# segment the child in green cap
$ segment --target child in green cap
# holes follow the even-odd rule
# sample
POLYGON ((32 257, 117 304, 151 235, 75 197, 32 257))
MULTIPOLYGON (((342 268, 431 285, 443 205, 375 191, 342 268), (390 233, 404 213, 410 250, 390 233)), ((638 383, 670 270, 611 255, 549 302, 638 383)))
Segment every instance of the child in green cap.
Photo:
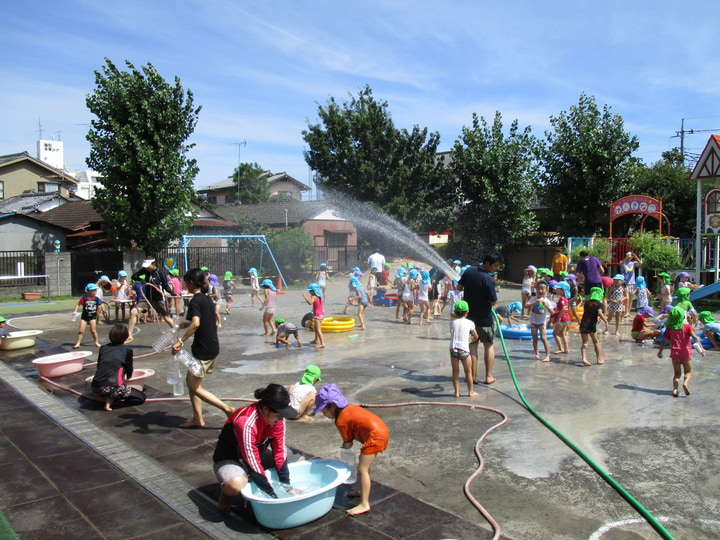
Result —
POLYGON ((317 392, 314 386, 316 381, 322 381, 320 368, 316 365, 310 365, 307 366, 303 375, 300 381, 289 387, 290 406, 298 411, 298 415, 293 419, 302 422, 312 422, 313 418, 310 414, 314 411, 315 399, 317 392))
POLYGON ((223 298, 225 302, 225 314, 230 316, 230 310, 232 306, 234 301, 233 294, 235 287, 233 275, 231 271, 226 271, 225 274, 223 284, 223 298))
POLYGON ((450 323, 450 358, 452 369, 452 382, 454 389, 454 397, 460 398, 459 367, 459 363, 462 362, 465 374, 469 397, 477 395, 473 388, 474 378, 472 373, 471 358, 469 346, 470 341, 477 342, 479 338, 473 321, 467 318, 469 307, 468 303, 463 300, 458 300, 454 306, 454 317, 450 323))
POLYGON ((673 365, 673 384, 672 397, 678 397, 681 373, 683 377, 682 387, 685 395, 690 395, 689 384, 692 374, 692 351, 691 338, 695 339, 695 346, 702 356, 706 355, 705 351, 691 325, 685 322, 686 313, 681 307, 673 307, 669 313, 664 334, 661 340, 657 356, 661 359, 666 343, 670 343, 671 349, 670 357, 673 365))
POLYGON ((603 364, 605 360, 601 358, 601 348, 597 336, 597 323, 598 317, 605 322, 607 332, 608 320, 603 311, 603 290, 598 287, 591 288, 587 299, 583 305, 584 310, 580 325, 580 331, 582 343, 581 348, 581 353, 583 365, 588 366, 592 365, 587 359, 588 339, 592 340, 596 356, 596 360, 597 364, 603 364))
POLYGON ((6 320, 4 317, 0 316, 0 338, 1 338, 5 337, 8 333, 5 327, 6 320))

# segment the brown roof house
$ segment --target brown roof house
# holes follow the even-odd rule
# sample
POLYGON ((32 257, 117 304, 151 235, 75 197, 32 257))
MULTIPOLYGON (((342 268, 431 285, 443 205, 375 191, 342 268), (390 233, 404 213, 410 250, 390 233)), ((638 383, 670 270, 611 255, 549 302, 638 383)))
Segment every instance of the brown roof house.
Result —
POLYGON ((312 201, 302 202, 298 202, 232 206, 220 206, 214 210, 226 220, 235 221, 242 216, 253 218, 266 224, 271 230, 282 231, 292 227, 301 227, 312 236, 315 242, 316 254, 313 270, 316 270, 321 262, 326 262, 333 271, 355 266, 357 254, 357 231, 355 226, 344 218, 325 201, 312 201))
MULTIPOLYGON (((269 171, 264 171, 262 176, 266 177, 268 186, 272 195, 285 194, 299 201, 301 200, 301 192, 311 191, 310 187, 292 177, 285 172, 274 174, 269 171)), ((231 176, 226 179, 210 185, 197 192, 207 197, 208 203, 219 206, 236 203, 237 197, 237 187, 231 176)))
POLYGON ((29 190, 44 194, 57 193, 63 197, 68 197, 77 186, 77 182, 71 175, 40 160, 32 157, 26 152, 0 156, 0 200, 4 200, 21 195, 29 190))

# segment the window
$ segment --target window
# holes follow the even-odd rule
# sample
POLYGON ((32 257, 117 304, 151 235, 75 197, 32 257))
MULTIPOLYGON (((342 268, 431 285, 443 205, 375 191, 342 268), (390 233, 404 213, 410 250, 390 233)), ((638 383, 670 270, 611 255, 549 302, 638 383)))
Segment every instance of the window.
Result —
POLYGON ((215 196, 208 196, 208 203, 211 204, 216 205, 217 203, 217 197, 215 196))
POLYGON ((38 182, 38 193, 54 193, 59 191, 59 185, 54 183, 42 182, 38 182))
POLYGON ((0 199, 4 199, 4 181, 0 181, 0 199))
POLYGON ((706 195, 707 209, 707 214, 713 214, 720 213, 720 190, 712 190, 706 195))

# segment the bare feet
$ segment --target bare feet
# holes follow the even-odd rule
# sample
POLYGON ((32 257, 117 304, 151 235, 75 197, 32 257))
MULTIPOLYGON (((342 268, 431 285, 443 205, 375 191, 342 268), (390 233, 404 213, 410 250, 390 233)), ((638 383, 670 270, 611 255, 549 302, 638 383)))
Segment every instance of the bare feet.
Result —
POLYGON ((100 346, 101 348, 101 345, 98 341, 97 343, 96 341, 95 346, 99 348, 100 346))
MULTIPOLYGON (((478 395, 477 392, 473 391, 470 391, 468 395, 469 397, 473 397, 478 395)), ((455 396, 458 397, 460 396, 455 396)))
POLYGON ((690 391, 687 383, 683 383, 682 387, 685 395, 690 395, 690 391))
POLYGON ((591 366, 592 364, 586 360, 584 358, 583 361, 583 365, 586 366, 591 366))
POLYGON ((455 398, 459 398, 460 397, 460 393, 458 392, 457 391, 454 395, 455 398))
POLYGON ((605 360, 603 359, 598 359, 597 362, 597 364, 604 364, 605 362, 605 360))
POLYGON ((325 344, 320 344, 315 348, 324 348, 325 346, 325 344))
POLYGON ((542 361, 545 362, 550 362, 550 358, 549 355, 545 357, 544 357, 542 361))
POLYGON ((190 421, 182 424, 181 423, 179 427, 185 429, 193 429, 206 427, 204 422, 200 422, 193 420, 190 421))
POLYGON ((355 507, 348 510, 345 512, 349 515, 358 515, 363 514, 369 512, 371 506, 367 505, 361 504, 355 507))
POLYGON ((317 341, 315 340, 311 341, 308 343, 311 344, 316 345, 317 343, 317 341))
POLYGON ((678 397, 679 393, 678 394, 678 389, 674 389, 672 392, 672 396, 674 397, 678 397))
POLYGON ((78 349, 80 346, 80 344, 76 344, 71 348, 76 349, 78 349))
POLYGON ((490 378, 489 378, 484 381, 483 380, 483 384, 489 385, 494 383, 495 381, 496 383, 496 378, 492 377, 490 378))
POLYGON ((314 422, 314 418, 310 416, 306 415, 303 416, 297 419, 298 422, 309 423, 310 423, 314 422))
POLYGON ((226 496, 225 494, 221 493, 218 500, 218 504, 217 508, 220 513, 227 513, 231 511, 230 497, 226 496))

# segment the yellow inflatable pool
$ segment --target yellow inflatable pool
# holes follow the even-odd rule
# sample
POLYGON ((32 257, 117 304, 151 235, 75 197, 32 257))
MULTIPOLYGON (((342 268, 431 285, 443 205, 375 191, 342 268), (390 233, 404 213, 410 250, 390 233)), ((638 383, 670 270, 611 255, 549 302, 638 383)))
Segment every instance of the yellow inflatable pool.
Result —
POLYGON ((343 332, 352 330, 355 326, 355 321, 354 317, 342 316, 336 317, 328 317, 324 318, 321 324, 322 331, 331 333, 338 332, 343 332))

